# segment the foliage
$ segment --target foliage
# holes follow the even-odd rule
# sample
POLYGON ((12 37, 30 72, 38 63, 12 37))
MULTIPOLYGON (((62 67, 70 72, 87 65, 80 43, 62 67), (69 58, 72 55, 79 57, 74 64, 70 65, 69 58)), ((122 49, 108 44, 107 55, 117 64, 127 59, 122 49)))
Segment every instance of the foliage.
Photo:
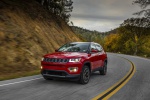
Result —
POLYGON ((109 36, 105 37, 105 47, 107 51, 112 52, 124 53, 125 54, 138 55, 146 57, 150 57, 150 24, 150 9, 147 9, 147 8, 150 4, 150 0, 136 0, 132 3, 136 4, 140 4, 138 5, 143 9, 140 12, 134 13, 138 15, 144 14, 144 17, 140 18, 130 18, 124 21, 118 29, 116 34, 110 34, 109 36))
POLYGON ((124 34, 130 33, 127 35, 131 36, 127 38, 131 38, 131 42, 132 41, 134 45, 132 46, 135 48, 134 51, 134 55, 136 55, 138 51, 138 48, 140 44, 139 39, 140 41, 140 37, 141 38, 145 35, 149 35, 149 33, 150 23, 148 22, 150 22, 149 19, 145 18, 131 18, 126 20, 120 25, 125 27, 122 27, 126 30, 125 31, 121 33, 126 33, 124 34))
POLYGON ((105 36, 105 41, 104 48, 108 51, 115 52, 119 52, 120 50, 118 49, 120 49, 117 44, 118 42, 119 44, 119 38, 120 38, 118 34, 112 34, 108 35, 106 38, 105 36))
POLYGON ((136 0, 132 3, 134 4, 138 4, 142 9, 142 10, 134 14, 136 15, 140 15, 145 14, 143 15, 147 18, 150 18, 150 9, 146 9, 149 5, 150 7, 150 0, 136 0))
POLYGON ((104 45, 104 38, 106 34, 101 32, 95 31, 96 30, 93 31, 89 30, 79 27, 75 26, 71 26, 73 31, 77 34, 77 36, 83 40, 83 41, 87 41, 90 42, 91 41, 99 43, 102 45, 104 45))
POLYGON ((150 35, 149 36, 145 36, 142 38, 145 38, 141 41, 145 41, 144 42, 139 49, 139 55, 142 55, 146 57, 150 57, 150 35))
POLYGON ((127 25, 129 26, 120 26, 118 29, 117 34, 111 34, 106 37, 105 38, 105 46, 104 46, 107 51, 111 52, 115 52, 127 54, 134 55, 146 56, 150 56, 149 54, 150 50, 150 39, 149 41, 150 35, 150 28, 146 28, 140 27, 131 26, 127 25))
POLYGON ((111 52, 121 53, 133 55, 137 55, 146 57, 150 57, 150 29, 148 26, 149 24, 142 23, 143 20, 147 20, 148 19, 136 18, 138 19, 133 18, 129 18, 122 23, 120 27, 112 31, 104 33, 99 32, 95 31, 91 31, 86 29, 84 29, 80 27, 72 26, 73 31, 77 34, 77 36, 81 39, 85 41, 92 41, 100 43, 104 48, 106 51, 111 52))
POLYGON ((73 8, 72 4, 73 4, 72 0, 37 0, 38 2, 53 13, 54 13, 54 14, 59 16, 63 19, 68 23, 69 21, 69 17, 71 16, 70 12, 72 12, 73 8))
POLYGON ((126 20, 124 20, 124 22, 120 25, 123 26, 131 26, 140 27, 149 28, 150 26, 150 19, 142 17, 143 18, 130 18, 126 20))

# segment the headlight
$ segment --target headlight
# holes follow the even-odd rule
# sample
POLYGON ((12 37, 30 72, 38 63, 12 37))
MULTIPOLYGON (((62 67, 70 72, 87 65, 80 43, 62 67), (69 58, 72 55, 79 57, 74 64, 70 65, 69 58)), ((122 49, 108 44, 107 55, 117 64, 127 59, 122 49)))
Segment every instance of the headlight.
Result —
POLYGON ((41 60, 42 62, 44 60, 44 56, 41 60))
POLYGON ((69 59, 69 62, 80 62, 81 58, 71 58, 73 59, 69 59))

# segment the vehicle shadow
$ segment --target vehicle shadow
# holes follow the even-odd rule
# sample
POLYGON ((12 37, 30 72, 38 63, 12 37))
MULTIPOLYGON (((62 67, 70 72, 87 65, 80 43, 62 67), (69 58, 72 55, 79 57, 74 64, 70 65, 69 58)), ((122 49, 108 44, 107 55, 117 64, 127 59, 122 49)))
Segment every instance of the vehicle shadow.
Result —
MULTIPOLYGON (((78 80, 80 79, 70 79, 72 80, 64 79, 57 79, 57 78, 50 80, 46 80, 43 78, 41 82, 44 84, 60 84, 60 85, 64 84, 68 85, 66 84, 70 84, 74 85, 72 84, 77 85, 81 85, 78 80)), ((100 75, 98 71, 97 71, 93 73, 92 73, 90 77, 90 80, 88 84, 90 84, 90 81, 92 81, 96 79, 99 79, 99 77, 103 77, 103 75, 100 75)))

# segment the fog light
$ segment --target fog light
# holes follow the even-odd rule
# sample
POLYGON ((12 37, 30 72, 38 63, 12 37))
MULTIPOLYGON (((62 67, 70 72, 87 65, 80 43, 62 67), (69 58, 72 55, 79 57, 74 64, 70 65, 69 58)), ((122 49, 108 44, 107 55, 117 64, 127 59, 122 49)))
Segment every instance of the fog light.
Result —
POLYGON ((78 71, 78 67, 71 67, 67 69, 71 72, 77 72, 78 71))

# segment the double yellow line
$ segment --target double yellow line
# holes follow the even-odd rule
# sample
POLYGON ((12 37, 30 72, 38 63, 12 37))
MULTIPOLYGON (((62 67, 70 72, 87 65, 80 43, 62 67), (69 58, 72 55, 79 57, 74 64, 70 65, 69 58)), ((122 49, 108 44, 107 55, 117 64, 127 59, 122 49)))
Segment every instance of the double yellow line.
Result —
POLYGON ((132 78, 136 70, 136 69, 133 63, 129 60, 125 58, 123 59, 125 59, 131 63, 131 67, 128 73, 118 82, 108 89, 102 93, 92 99, 93 100, 107 100, 118 91, 132 78))

